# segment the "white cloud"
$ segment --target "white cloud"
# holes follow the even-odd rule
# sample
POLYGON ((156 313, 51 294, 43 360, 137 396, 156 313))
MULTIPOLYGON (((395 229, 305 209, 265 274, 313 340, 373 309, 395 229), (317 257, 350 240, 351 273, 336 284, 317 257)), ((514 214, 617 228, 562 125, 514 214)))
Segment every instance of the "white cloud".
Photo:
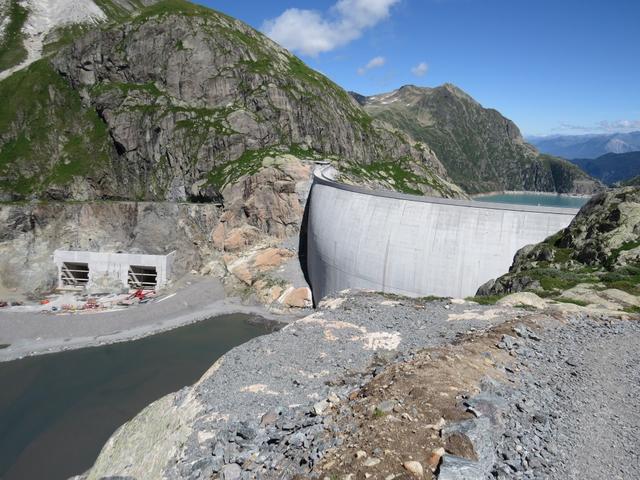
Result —
POLYGON ((385 58, 381 56, 377 56, 370 60, 364 67, 358 68, 357 73, 360 75, 364 75, 367 71, 372 69, 375 68, 379 68, 385 65, 386 61, 386 59, 385 58))
POLYGON ((591 125, 579 125, 568 123, 561 123, 559 126, 559 130, 572 132, 595 133, 623 133, 635 131, 640 131, 640 120, 618 120, 612 121, 604 120, 591 125))
POLYGON ((420 77, 424 76, 427 72, 429 67, 427 63, 426 62, 422 62, 417 65, 411 69, 411 72, 416 76, 420 77))
POLYGON ((326 15, 318 11, 293 8, 287 9, 278 17, 264 22, 261 29, 272 39, 290 50, 303 54, 313 56, 341 47, 360 37, 365 30, 374 26, 389 16, 391 7, 401 0, 338 0, 326 15))

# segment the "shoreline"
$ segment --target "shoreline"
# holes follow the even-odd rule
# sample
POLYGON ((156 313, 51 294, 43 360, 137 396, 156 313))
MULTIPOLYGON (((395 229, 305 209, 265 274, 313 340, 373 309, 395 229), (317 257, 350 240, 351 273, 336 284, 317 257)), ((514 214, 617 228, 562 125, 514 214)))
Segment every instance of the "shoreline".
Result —
POLYGON ((497 195, 528 195, 551 196, 557 196, 571 198, 590 198, 594 196, 589 194, 567 193, 550 192, 534 191, 513 191, 506 190, 502 191, 498 191, 486 192, 470 195, 471 199, 479 198, 497 195))
POLYGON ((259 305, 243 305, 237 297, 225 297, 218 279, 198 279, 194 284, 177 291, 175 295, 155 303, 117 311, 88 314, 76 314, 56 315, 0 312, 0 344, 8 344, 8 347, 0 349, 0 362, 7 362, 33 356, 85 348, 96 347, 122 342, 133 341, 199 322, 213 317, 230 314, 254 314, 262 321, 286 324, 308 314, 276 314, 259 305), (214 300, 194 305, 186 302, 190 294, 197 296, 206 287, 219 287, 212 294, 214 300))

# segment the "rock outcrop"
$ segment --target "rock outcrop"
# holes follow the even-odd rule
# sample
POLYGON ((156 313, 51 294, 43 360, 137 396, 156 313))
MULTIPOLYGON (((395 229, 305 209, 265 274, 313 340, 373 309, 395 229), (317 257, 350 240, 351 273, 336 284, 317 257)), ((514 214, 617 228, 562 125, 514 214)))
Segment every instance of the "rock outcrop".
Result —
POLYGON ((568 227, 539 244, 525 247, 517 253, 509 273, 482 287, 478 293, 496 295, 521 291, 533 291, 543 296, 581 305, 598 304, 613 308, 635 311, 638 307, 640 276, 640 187, 624 187, 597 195, 586 204, 568 227))
POLYGON ((0 205, 0 287, 26 292, 46 292, 56 286, 57 271, 50 256, 55 249, 68 249, 156 254, 165 254, 176 250, 175 276, 179 277, 193 269, 199 269, 216 255, 211 240, 211 233, 219 221, 220 211, 215 205, 191 204, 115 202, 61 203, 57 202, 28 205, 0 205))
POLYGON ((218 200, 225 185, 219 183, 222 168, 233 163, 233 180, 252 169, 264 150, 276 147, 295 153, 304 151, 358 164, 395 161, 405 169, 421 171, 427 181, 421 192, 441 196, 449 194, 436 188, 447 173, 430 149, 419 147, 409 136, 371 118, 345 91, 249 26, 217 12, 180 0, 162 1, 104 29, 94 29, 48 59, 44 59, 0 83, 0 97, 13 99, 0 107, 0 166, 0 195, 6 199, 33 198, 151 200, 218 200))
POLYGON ((430 147, 445 166, 452 180, 470 193, 509 190, 524 190, 566 193, 592 193, 601 189, 601 185, 569 162, 556 157, 540 154, 535 148, 524 141, 517 126, 494 109, 486 109, 465 92, 450 83, 434 88, 423 88, 409 85, 392 92, 368 97, 356 96, 358 100, 372 117, 384 120, 409 134, 430 147))

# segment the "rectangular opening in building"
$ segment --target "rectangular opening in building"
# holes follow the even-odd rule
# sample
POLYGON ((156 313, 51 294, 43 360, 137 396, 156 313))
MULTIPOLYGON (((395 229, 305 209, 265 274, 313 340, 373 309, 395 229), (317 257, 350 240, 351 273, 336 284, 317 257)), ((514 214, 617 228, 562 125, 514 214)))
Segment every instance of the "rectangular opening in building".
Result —
POLYGON ((81 287, 86 285, 89 280, 89 267, 87 263, 82 263, 64 262, 61 271, 61 280, 63 286, 76 287, 81 287))
POLYGON ((131 288, 155 289, 157 285, 157 270, 155 266, 141 266, 131 265, 129 268, 128 279, 128 283, 131 288))

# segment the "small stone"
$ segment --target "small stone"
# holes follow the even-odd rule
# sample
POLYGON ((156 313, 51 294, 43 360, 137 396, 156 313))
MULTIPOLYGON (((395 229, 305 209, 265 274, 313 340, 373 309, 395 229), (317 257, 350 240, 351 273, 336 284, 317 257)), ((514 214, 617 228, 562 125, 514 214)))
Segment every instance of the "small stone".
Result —
POLYGON ((388 413, 391 412, 396 405, 396 402, 395 402, 391 400, 387 400, 382 402, 381 402, 376 406, 376 410, 384 413, 388 413))
POLYGON ((334 393, 332 392, 328 397, 327 399, 330 403, 335 404, 339 403, 340 402, 340 398, 334 393))
POLYGON ((264 427, 265 426, 273 424, 278 420, 279 416, 277 412, 273 410, 271 410, 264 414, 261 419, 260 425, 264 427))
POLYGON ((436 449, 432 451, 428 461, 430 469, 434 472, 437 468, 443 455, 445 454, 445 449, 441 447, 436 449))
POLYGON ((446 423, 446 421, 442 417, 434 424, 429 424, 425 426, 426 428, 438 431, 442 430, 446 423))
POLYGON ((381 462, 381 460, 376 458, 368 458, 368 459, 364 461, 363 465, 366 467, 373 467, 377 465, 381 462))
POLYGON ((403 463, 403 467, 410 473, 414 476, 418 478, 422 478, 424 474, 424 472, 423 467, 421 463, 417 461, 408 461, 403 463))
POLYGON ((327 409, 329 407, 329 403, 325 400, 318 402, 313 405, 313 410, 315 414, 319 416, 323 414, 327 409))
POLYGON ((367 453, 364 451, 360 450, 358 451, 357 451, 355 455, 357 459, 367 458, 367 453))
POLYGON ((233 463, 235 464, 230 464, 226 465, 222 468, 220 476, 221 480, 240 480, 242 472, 240 465, 233 463))

